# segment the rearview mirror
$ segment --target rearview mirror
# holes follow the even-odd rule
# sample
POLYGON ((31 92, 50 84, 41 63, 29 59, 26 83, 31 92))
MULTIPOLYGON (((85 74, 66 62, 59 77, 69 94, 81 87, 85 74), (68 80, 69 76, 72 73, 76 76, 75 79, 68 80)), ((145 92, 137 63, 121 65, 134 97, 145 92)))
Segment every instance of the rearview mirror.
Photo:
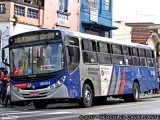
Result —
POLYGON ((6 52, 5 54, 5 49, 9 47, 7 46, 3 48, 2 51, 2 60, 3 64, 8 65, 6 66, 10 66, 7 62, 6 55, 5 57, 6 52))

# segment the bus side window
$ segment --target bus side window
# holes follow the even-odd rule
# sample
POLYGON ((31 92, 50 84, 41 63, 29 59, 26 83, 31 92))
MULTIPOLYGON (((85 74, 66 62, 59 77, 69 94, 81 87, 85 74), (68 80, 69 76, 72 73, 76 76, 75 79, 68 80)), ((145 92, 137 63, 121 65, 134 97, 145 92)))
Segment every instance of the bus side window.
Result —
POLYGON ((67 61, 67 65, 69 74, 70 74, 78 67, 80 58, 79 43, 79 39, 78 38, 66 36, 65 39, 66 51, 67 61))
POLYGON ((122 46, 120 45, 112 44, 112 56, 111 54, 112 58, 112 63, 116 65, 124 65, 124 60, 122 52, 122 46))
POLYGON ((154 67, 155 66, 155 62, 154 51, 152 50, 147 50, 146 54, 147 58, 147 63, 149 67, 154 67))
POLYGON ((96 42, 93 40, 89 40, 83 39, 82 42, 83 58, 83 62, 86 63, 97 63, 97 59, 96 46, 96 42))
POLYGON ((123 49, 124 61, 126 65, 133 65, 131 54, 131 47, 125 46, 123 46, 123 49))
POLYGON ((111 60, 110 51, 110 44, 108 43, 98 42, 97 44, 98 52, 97 50, 98 54, 98 60, 99 64, 111 64, 111 60))
POLYGON ((132 55, 133 65, 136 66, 140 66, 140 62, 139 58, 138 49, 134 47, 132 49, 132 55))
POLYGON ((140 60, 140 65, 143 66, 147 66, 146 57, 146 50, 144 49, 139 48, 139 52, 140 60))

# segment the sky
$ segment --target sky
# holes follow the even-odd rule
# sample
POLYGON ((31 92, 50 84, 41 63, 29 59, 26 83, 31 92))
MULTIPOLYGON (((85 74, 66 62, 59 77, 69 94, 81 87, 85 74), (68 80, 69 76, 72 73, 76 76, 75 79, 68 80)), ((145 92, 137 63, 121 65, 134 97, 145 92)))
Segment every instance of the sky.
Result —
POLYGON ((160 24, 160 0, 113 0, 113 21, 119 20, 127 22, 152 22, 156 24, 160 24))

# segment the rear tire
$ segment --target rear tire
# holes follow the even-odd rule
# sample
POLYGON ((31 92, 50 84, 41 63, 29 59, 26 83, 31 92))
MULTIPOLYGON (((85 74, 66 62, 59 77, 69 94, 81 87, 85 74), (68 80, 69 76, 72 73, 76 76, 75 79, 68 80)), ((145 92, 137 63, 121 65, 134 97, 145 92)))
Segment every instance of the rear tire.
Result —
POLYGON ((79 104, 81 107, 86 107, 84 108, 88 107, 91 107, 92 106, 93 98, 93 92, 90 86, 91 85, 85 84, 84 85, 82 91, 82 98, 80 99, 79 104))
POLYGON ((134 82, 133 85, 132 94, 126 95, 124 97, 124 101, 129 102, 135 102, 139 100, 140 94, 140 88, 137 82, 134 82))
POLYGON ((140 96, 140 88, 138 84, 136 83, 138 82, 134 82, 133 87, 133 94, 131 96, 131 100, 134 102, 138 101, 140 96))
POLYGON ((39 101, 33 101, 33 104, 36 109, 43 109, 47 108, 47 104, 48 105, 46 101, 41 101, 43 100, 39 101))

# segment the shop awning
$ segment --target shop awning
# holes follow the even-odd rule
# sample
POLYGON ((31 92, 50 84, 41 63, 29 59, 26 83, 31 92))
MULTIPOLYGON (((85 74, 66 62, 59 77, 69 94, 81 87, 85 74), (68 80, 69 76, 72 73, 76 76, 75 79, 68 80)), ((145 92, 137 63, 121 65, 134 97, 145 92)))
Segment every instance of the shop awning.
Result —
POLYGON ((82 21, 82 24, 88 27, 100 29, 105 30, 113 30, 118 29, 118 27, 105 25, 103 24, 91 21, 82 21))

